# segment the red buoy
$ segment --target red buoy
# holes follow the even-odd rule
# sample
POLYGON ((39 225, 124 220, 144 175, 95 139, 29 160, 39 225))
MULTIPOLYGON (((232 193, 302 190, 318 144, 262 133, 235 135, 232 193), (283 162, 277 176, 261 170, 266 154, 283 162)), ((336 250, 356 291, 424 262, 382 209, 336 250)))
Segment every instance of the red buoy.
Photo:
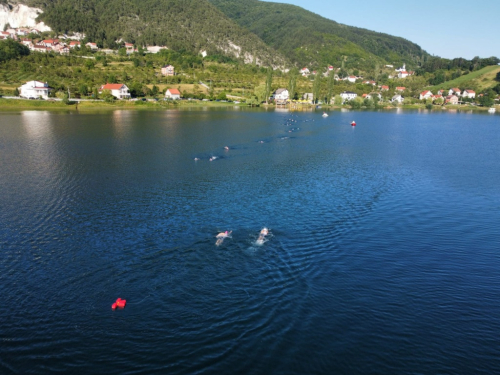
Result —
POLYGON ((352 121, 351 124, 352 126, 356 126, 356 122, 354 121, 352 121))
POLYGON ((112 308, 114 311, 117 307, 122 309, 124 308, 126 304, 126 300, 119 298, 118 298, 115 303, 112 304, 112 308))

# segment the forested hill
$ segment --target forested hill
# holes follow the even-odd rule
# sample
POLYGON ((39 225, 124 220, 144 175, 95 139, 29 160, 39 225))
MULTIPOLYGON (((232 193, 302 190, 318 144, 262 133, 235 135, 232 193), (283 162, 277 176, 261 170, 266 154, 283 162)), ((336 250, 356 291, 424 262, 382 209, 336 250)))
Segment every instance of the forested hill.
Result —
POLYGON ((284 66, 285 58, 264 43, 254 34, 242 28, 206 0, 21 0, 20 2, 43 9, 44 13, 39 18, 57 32, 82 32, 86 34, 89 41, 97 42, 101 47, 116 47, 115 41, 121 39, 139 45, 165 45, 170 48, 179 51, 185 50, 197 53, 205 49, 209 54, 221 54, 239 58, 248 62, 255 62, 264 65, 284 66))
POLYGON ((377 60, 396 65, 406 63, 409 67, 414 67, 429 56, 427 52, 417 45, 405 39, 360 28, 343 25, 293 5, 266 2, 255 0, 208 0, 230 18, 234 20, 240 25, 256 34, 265 42, 291 59, 297 64, 306 66, 310 63, 319 67, 328 64, 336 64, 347 56, 347 62, 352 66, 359 64, 366 64, 371 59, 372 66, 377 60))

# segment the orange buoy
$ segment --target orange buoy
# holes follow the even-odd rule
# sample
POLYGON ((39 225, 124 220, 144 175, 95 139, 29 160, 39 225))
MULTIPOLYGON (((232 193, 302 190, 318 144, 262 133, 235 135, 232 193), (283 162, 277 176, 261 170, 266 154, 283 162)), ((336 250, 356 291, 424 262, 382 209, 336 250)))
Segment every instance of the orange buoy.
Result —
POLYGON ((112 307, 113 310, 115 310, 117 306, 117 305, 116 301, 115 303, 113 303, 111 307, 112 307))

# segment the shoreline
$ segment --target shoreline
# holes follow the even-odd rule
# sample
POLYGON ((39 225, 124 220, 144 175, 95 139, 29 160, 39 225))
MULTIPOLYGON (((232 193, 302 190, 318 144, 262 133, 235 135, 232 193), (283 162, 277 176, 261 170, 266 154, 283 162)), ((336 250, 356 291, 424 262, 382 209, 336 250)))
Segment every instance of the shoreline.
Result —
MULTIPOLYGON (((157 101, 116 101, 111 103, 100 101, 85 101, 76 103, 66 104, 60 101, 31 100, 21 99, 12 99, 0 98, 0 111, 37 110, 55 110, 78 111, 111 110, 123 109, 126 110, 162 110, 204 108, 228 108, 232 107, 254 109, 281 109, 293 112, 308 111, 340 110, 345 109, 354 111, 363 110, 427 110, 424 104, 405 105, 396 107, 391 106, 387 106, 376 108, 364 108, 354 109, 348 106, 321 105, 318 109, 316 105, 304 104, 297 106, 278 106, 271 104, 268 105, 264 104, 259 107, 253 107, 243 103, 222 102, 210 101, 191 101, 185 100, 173 102, 165 101, 161 100, 157 101)), ((481 113, 488 112, 489 107, 484 107, 457 105, 450 105, 448 106, 433 106, 432 111, 447 111, 481 113)), ((498 105, 493 107, 500 111, 498 105)))

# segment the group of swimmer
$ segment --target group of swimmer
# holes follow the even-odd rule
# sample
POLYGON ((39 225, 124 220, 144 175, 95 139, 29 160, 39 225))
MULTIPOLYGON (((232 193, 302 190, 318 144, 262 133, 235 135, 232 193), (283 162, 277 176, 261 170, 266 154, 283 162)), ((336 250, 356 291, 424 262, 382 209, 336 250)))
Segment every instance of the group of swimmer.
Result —
MULTIPOLYGON (((217 240, 215 244, 216 246, 220 246, 223 243, 224 239, 225 239, 231 236, 232 231, 224 231, 226 232, 221 232, 216 236, 217 240)), ((260 231, 257 241, 256 239, 256 243, 257 245, 261 245, 265 242, 265 238, 269 233, 269 229, 265 227, 260 231)))

